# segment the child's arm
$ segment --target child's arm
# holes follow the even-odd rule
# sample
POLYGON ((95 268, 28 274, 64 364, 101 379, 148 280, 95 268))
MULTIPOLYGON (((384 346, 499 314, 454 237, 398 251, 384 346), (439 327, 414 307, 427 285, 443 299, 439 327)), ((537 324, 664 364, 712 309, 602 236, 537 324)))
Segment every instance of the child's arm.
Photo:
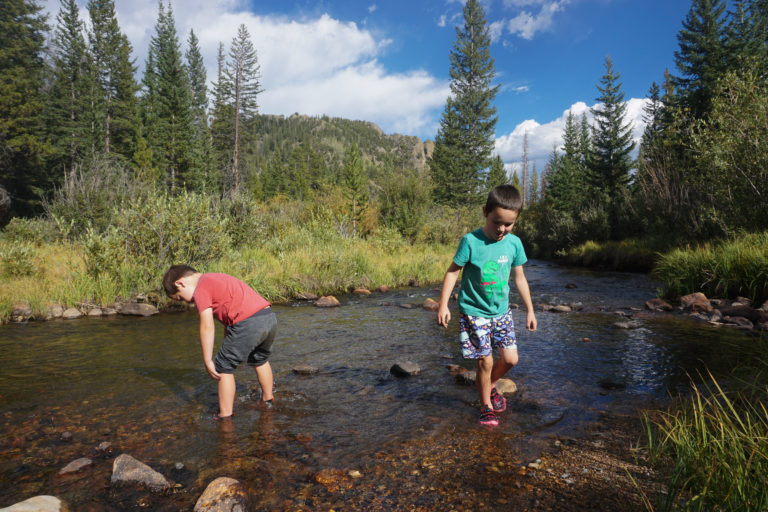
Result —
POLYGON ((450 297, 462 268, 455 263, 453 261, 446 272, 443 282, 437 316, 437 323, 447 328, 449 322, 451 317, 448 305, 450 297))
POLYGON ((535 331, 537 328, 537 324, 531 296, 529 286, 523 270, 523 265, 515 266, 515 283, 521 298, 527 310, 526 322, 526 326, 529 331, 535 331))
POLYGON ((215 326, 213 312, 212 308, 208 308, 200 312, 200 339, 204 363, 207 371, 213 380, 218 380, 222 379, 215 369, 213 361, 213 352, 215 333, 215 326))

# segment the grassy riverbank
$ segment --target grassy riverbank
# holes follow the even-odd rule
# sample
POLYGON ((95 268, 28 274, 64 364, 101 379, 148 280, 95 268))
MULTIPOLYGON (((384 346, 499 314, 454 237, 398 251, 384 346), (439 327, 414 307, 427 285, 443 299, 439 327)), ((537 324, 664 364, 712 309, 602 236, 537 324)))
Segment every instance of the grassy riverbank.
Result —
MULTIPOLYGON (((326 241, 315 240, 298 230, 293 241, 227 250, 222 256, 207 263, 199 269, 208 272, 226 272, 240 277, 274 303, 289 300, 301 292, 321 294, 336 294, 348 292, 352 287, 403 286, 415 283, 425 284, 440 282, 455 248, 438 244, 409 244, 399 238, 337 239, 326 241)), ((158 299, 161 305, 167 302, 160 288, 160 272, 154 280, 142 278, 149 270, 127 262, 120 266, 121 278, 111 274, 90 274, 87 268, 87 250, 80 243, 60 242, 39 245, 31 244, 19 246, 7 241, 0 241, 0 257, 19 257, 23 251, 24 268, 6 269, 0 280, 0 318, 7 322, 15 303, 28 302, 36 316, 44 317, 52 303, 74 308, 85 304, 108 306, 117 301, 131 300, 138 294, 147 294, 158 299)))

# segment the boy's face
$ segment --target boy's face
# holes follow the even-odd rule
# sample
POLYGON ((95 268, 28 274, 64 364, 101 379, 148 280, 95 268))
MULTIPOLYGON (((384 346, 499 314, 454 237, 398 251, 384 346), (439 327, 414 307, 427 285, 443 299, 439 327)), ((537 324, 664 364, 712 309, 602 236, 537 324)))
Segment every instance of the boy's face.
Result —
POLYGON ((187 277, 183 277, 173 283, 176 285, 178 291, 174 294, 169 297, 176 300, 184 301, 188 303, 192 303, 193 301, 194 287, 190 286, 190 284, 187 277))
POLYGON ((483 206, 483 210, 486 220, 486 225, 482 228, 484 233, 490 240, 501 241, 505 236, 511 232, 518 216, 518 212, 504 208, 498 207, 489 212, 483 206))

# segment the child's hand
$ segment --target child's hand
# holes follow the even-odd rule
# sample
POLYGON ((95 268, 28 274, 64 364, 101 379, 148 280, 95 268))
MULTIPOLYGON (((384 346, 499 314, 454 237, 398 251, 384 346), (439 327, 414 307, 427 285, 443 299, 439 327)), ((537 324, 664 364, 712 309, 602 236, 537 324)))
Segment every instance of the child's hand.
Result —
POLYGON ((526 319, 526 326, 529 331, 536 331, 537 327, 537 320, 533 311, 528 311, 526 319))
POLYGON ((221 378, 220 374, 216 371, 215 366, 212 360, 207 360, 209 361, 205 361, 205 365, 206 369, 209 374, 210 377, 214 380, 220 380, 221 378))
POLYGON ((451 318, 450 312, 448 308, 442 305, 438 310, 437 317, 437 324, 447 328, 451 318))

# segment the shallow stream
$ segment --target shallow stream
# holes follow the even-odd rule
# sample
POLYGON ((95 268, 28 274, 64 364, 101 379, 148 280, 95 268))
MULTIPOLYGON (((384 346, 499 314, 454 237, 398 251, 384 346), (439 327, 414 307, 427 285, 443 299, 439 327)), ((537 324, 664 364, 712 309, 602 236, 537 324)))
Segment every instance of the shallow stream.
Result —
MULTIPOLYGON (((419 307, 425 298, 439 296, 434 288, 407 288, 363 297, 341 296, 342 307, 321 310, 307 303, 275 306, 280 328, 271 361, 275 371, 277 406, 269 412, 259 409, 256 375, 245 365, 237 370, 238 393, 235 421, 227 428, 211 419, 217 407, 216 387, 202 367, 195 312, 161 314, 151 318, 117 317, 7 325, 0 328, 0 508, 39 494, 57 495, 78 510, 190 510, 208 482, 221 475, 243 480, 256 498, 258 510, 274 510, 312 504, 313 475, 323 469, 358 470, 363 478, 376 457, 395 452, 402 443, 438 444, 453 433, 502 436, 535 454, 536 440, 557 435, 571 435, 579 426, 596 420, 600 411, 656 400, 661 404, 668 394, 686 386, 689 376, 707 367, 718 373, 748 354, 754 340, 734 330, 713 328, 676 315, 641 314, 635 329, 616 329, 613 324, 622 319, 615 311, 639 314, 645 300, 655 296, 657 284, 644 275, 567 269, 532 260, 525 268, 536 303, 584 305, 580 313, 537 312, 539 328, 534 334, 518 329, 520 364, 508 374, 519 387, 493 433, 478 427, 476 389, 457 385, 446 368, 450 363, 472 368, 458 353, 456 309, 449 330, 436 326, 435 315, 419 307), (129 453, 180 485, 168 496, 148 496, 143 492, 117 491, 109 485, 113 458, 121 453, 129 453), (388 371, 396 361, 412 361, 421 367, 421 375, 397 379, 388 371), (92 458, 95 464, 73 475, 57 476, 58 470, 81 456, 92 458), (316 375, 296 375, 291 369, 303 364, 319 368, 316 375), (103 441, 111 444, 107 451, 97 449, 103 441)), ((525 313, 518 310, 514 319, 522 327, 525 313)))

